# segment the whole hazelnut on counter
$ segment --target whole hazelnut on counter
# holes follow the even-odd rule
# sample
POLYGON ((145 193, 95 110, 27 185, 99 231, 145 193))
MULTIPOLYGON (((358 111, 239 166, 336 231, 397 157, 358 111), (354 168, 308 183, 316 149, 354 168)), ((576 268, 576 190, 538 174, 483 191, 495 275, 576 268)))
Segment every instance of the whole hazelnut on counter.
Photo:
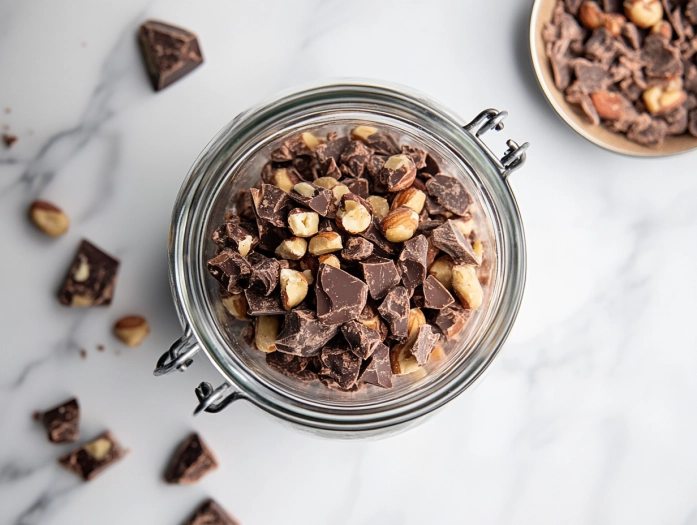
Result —
POLYGON ((662 20, 663 16, 663 7, 660 0, 625 0, 624 4, 625 13, 628 19, 640 28, 648 28, 654 26, 662 20))

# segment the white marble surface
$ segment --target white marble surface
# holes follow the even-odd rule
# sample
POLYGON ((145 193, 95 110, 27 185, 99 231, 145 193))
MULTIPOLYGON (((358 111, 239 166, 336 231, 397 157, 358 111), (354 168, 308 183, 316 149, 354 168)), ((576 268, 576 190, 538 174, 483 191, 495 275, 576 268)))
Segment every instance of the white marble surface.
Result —
POLYGON ((697 339, 694 332, 697 297, 697 180, 694 155, 660 160, 635 160, 607 153, 579 138, 554 115, 535 84, 526 52, 528 1, 219 1, 193 2, 2 0, 0 7, 0 109, 0 123, 21 138, 11 150, 0 150, 0 302, 2 337, 0 376, 0 524, 177 524, 206 496, 214 496, 246 524, 354 525, 477 524, 697 524, 697 339), (527 164, 513 180, 529 242, 529 275, 524 305, 506 347, 479 388, 462 396, 421 427, 389 440, 362 443, 322 441, 281 427, 244 402, 219 415, 192 419, 193 389, 201 380, 220 381, 202 357, 187 373, 156 379, 151 375, 155 360, 180 334, 167 283, 166 244, 171 205, 187 169, 203 146, 228 120, 260 98, 299 83, 338 76, 372 77, 403 83, 431 94, 468 119, 487 106, 510 111, 505 133, 493 142, 501 152, 506 138, 532 142, 527 164), (83 437, 91 437, 108 427, 132 450, 128 458, 93 482, 83 485, 54 461, 70 447, 50 445, 30 414, 70 395, 78 395, 83 408, 83 437), (134 41, 138 22, 154 16, 198 31, 207 62, 191 76, 161 93, 151 92, 134 41), (54 294, 81 237, 87 237, 123 260, 115 303, 108 309, 72 310, 59 306, 54 294), (221 468, 193 487, 165 486, 160 475, 173 448, 191 429, 199 430, 219 456, 221 468), (26 205, 37 196, 60 203, 74 219, 70 233, 60 240, 47 240, 26 221, 26 205), (109 333, 116 317, 138 311, 150 319, 154 333, 140 349, 126 350, 109 333))

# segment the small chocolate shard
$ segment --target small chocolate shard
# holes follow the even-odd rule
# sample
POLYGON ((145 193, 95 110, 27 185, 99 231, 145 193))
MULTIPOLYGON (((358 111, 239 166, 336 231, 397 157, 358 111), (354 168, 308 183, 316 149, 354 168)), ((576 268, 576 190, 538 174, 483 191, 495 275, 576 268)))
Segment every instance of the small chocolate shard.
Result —
POLYGON ((340 157, 340 168, 343 174, 349 177, 357 178, 363 175, 365 167, 373 153, 373 150, 367 147, 363 142, 356 140, 351 140, 343 151, 340 157))
POLYGON ((631 127, 627 135, 628 139, 648 147, 657 147, 662 144, 667 134, 668 126, 664 120, 650 118, 643 121, 639 121, 631 127))
POLYGON ((316 355, 339 331, 340 325, 326 325, 320 322, 314 312, 307 310, 295 309, 286 315, 283 327, 276 340, 276 348, 279 352, 304 357, 316 355))
POLYGON ((342 174, 334 158, 331 157, 321 164, 322 176, 335 178, 337 180, 341 178, 342 174))
POLYGON ((73 472, 82 477, 85 481, 89 481, 122 458, 126 455, 127 451, 123 450, 111 433, 107 431, 92 441, 59 458, 58 461, 61 466, 73 472))
POLYGON ((268 258, 260 254, 256 254, 255 260, 252 264, 249 282, 249 287, 257 287, 265 296, 269 296, 276 288, 279 282, 280 271, 281 269, 279 261, 273 258, 268 258))
POLYGON ((358 178, 358 179, 347 181, 346 184, 350 192, 364 199, 366 199, 369 195, 369 184, 367 179, 363 178, 358 178))
POLYGON ((242 219, 250 221, 254 221, 256 217, 251 193, 249 189, 239 190, 236 201, 235 210, 238 216, 242 219))
POLYGON ((257 216, 261 219, 277 227, 283 228, 287 226, 287 218, 288 212, 292 207, 292 202, 287 193, 275 186, 268 184, 262 184, 260 191, 254 188, 250 189, 257 216))
POLYGON ((180 445, 174 454, 171 460, 168 468, 164 476, 165 481, 172 484, 192 484, 197 482, 205 475, 218 467, 216 458, 197 433, 191 433, 180 445))
POLYGON ((5 133, 4 132, 1 136, 3 142, 6 148, 11 148, 18 140, 18 136, 9 134, 5 133))
POLYGON ((452 220, 448 221, 434 230, 431 235, 431 239, 434 245, 452 257, 456 262, 471 265, 479 265, 480 261, 473 249, 470 243, 464 236, 452 220))
POLYGON ((415 340, 410 350, 412 354, 416 359, 419 366, 423 366, 427 363, 429 358, 439 339, 439 335, 433 331, 432 326, 428 324, 423 324, 417 330, 415 340))
POLYGON ((396 286, 389 291, 378 310, 381 316, 387 323, 389 327, 391 336, 398 341, 402 342, 406 341, 408 334, 408 320, 410 308, 409 299, 409 294, 406 288, 402 286, 396 286))
POLYGON ((328 216, 332 210, 333 196, 331 191, 314 185, 312 185, 314 192, 312 196, 305 196, 298 193, 294 190, 289 194, 290 198, 312 210, 324 217, 328 216))
POLYGON ((324 164, 328 159, 332 158, 338 166, 341 155, 346 147, 347 147, 350 141, 348 137, 339 137, 332 140, 328 140, 323 143, 318 145, 315 150, 315 153, 320 164, 324 164))
POLYGON ((443 175, 437 175, 426 181, 426 188, 429 194, 442 206, 448 210, 458 215, 464 215, 472 201, 470 196, 460 181, 454 177, 443 175))
POLYGON ((310 182, 322 176, 322 169, 320 164, 315 157, 302 155, 295 158, 292 162, 293 170, 302 181, 310 182))
POLYGON ((342 333, 352 352, 358 357, 362 359, 366 359, 370 357, 378 344, 381 344, 380 334, 376 331, 367 327, 356 319, 342 325, 341 329, 342 333))
POLYGON ((301 357, 277 351, 266 355, 266 363, 272 369, 290 378, 306 382, 317 379, 317 374, 307 369, 310 359, 306 357, 301 357))
POLYGON ((594 30, 592 35, 586 43, 585 50, 586 57, 592 60, 596 60, 603 64, 608 65, 613 62, 619 51, 619 43, 604 26, 594 30))
POLYGON ((76 398, 73 398, 45 412, 41 416, 42 423, 46 430, 49 441, 56 443, 61 443, 72 442, 78 439, 79 435, 79 419, 80 415, 79 406, 76 398))
POLYGON ((573 63, 577 81, 582 92, 588 94, 594 93, 606 89, 612 82, 608 69, 598 64, 582 58, 578 58, 573 63))
POLYGON ((646 37, 642 51, 641 58, 645 65, 644 70, 647 76, 666 78, 682 75, 684 70, 679 50, 666 41, 661 35, 653 34, 646 37))
POLYGON ((341 252, 341 257, 348 261, 359 261, 368 258, 373 252, 374 247, 372 243, 364 238, 351 236, 347 239, 341 252))
POLYGON ((240 522, 233 517, 228 512, 212 499, 207 499, 198 507, 193 514, 183 525, 240 525, 240 522))
POLYGON ((427 167, 426 161, 427 153, 422 149, 407 145, 403 145, 401 148, 401 152, 409 156, 413 161, 418 171, 427 167))
POLYGON ((58 294, 59 301, 64 305, 76 307, 91 306, 106 306, 111 304, 117 279, 119 261, 104 252, 86 240, 82 240, 77 253, 69 269, 68 274, 58 294))
POLYGON ((464 309, 455 303, 453 305, 446 307, 439 312, 435 319, 435 324, 448 339, 455 339, 465 326, 472 310, 464 309))
POLYGON ((233 220, 227 222, 213 234, 213 241, 220 246, 232 248, 242 255, 245 256, 256 248, 259 242, 259 239, 255 232, 255 228, 250 224, 243 224, 236 215, 233 220))
POLYGON ((222 285, 224 289, 230 293, 237 294, 241 293, 248 285, 252 268, 248 261, 236 251, 226 247, 219 255, 208 261, 208 269, 212 276, 222 285))
POLYGON ((361 359, 347 349, 337 346, 326 346, 321 352, 320 357, 321 361, 325 368, 322 370, 321 375, 326 376, 335 381, 340 389, 345 390, 351 389, 357 382, 361 366, 361 359))
POLYGON ((438 163, 435 159, 431 154, 427 154, 425 160, 425 167, 419 171, 422 177, 427 179, 436 175, 440 173, 440 167, 438 163))
POLYGON ((373 299, 382 299, 387 295, 388 291, 398 284, 400 280, 400 276, 396 266, 393 260, 376 256, 373 256, 360 263, 363 271, 364 279, 367 284, 370 294, 373 299))
POLYGON ((419 235, 405 242, 397 264, 401 277, 403 285, 412 291, 423 282, 426 275, 427 265, 428 241, 423 235, 419 235))
POLYGON ((400 149, 396 140, 393 135, 385 132, 376 132, 366 138, 366 144, 377 153, 380 154, 390 156, 399 153, 400 149))
POLYGON ((433 275, 429 275, 423 282, 423 307, 426 308, 441 310, 454 303, 454 299, 450 293, 433 275))
POLYGON ((252 316, 269 315, 285 315, 287 312, 283 305, 279 288, 277 287, 270 295, 266 296, 262 291, 255 288, 249 288, 243 291, 248 304, 248 315, 252 316))
POLYGON ((398 249, 398 245, 387 240, 382 233, 380 227, 380 220, 377 216, 373 216, 372 224, 363 232, 359 234, 361 236, 374 244, 374 253, 381 256, 394 256, 398 249))
POLYGON ((323 323, 329 325, 339 325, 357 318, 361 313, 366 303, 368 294, 368 286, 362 281, 342 270, 323 263, 318 271, 315 288, 317 305, 317 317, 323 323))
POLYGON ((392 373, 389 348, 385 345, 381 343, 376 346, 359 379, 366 383, 372 384, 384 388, 392 388, 392 373))
POLYGON ((154 89, 158 92, 186 75, 203 63, 203 56, 196 35, 188 30, 162 22, 153 20, 149 20, 140 25, 139 42, 149 77, 154 89))

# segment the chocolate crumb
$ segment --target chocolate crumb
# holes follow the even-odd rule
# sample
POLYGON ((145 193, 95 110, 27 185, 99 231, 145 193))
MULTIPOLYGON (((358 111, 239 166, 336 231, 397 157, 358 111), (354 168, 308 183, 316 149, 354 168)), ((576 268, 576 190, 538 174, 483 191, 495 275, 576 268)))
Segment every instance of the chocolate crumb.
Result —
POLYGON ((12 147, 18 140, 17 136, 5 133, 3 135, 2 133, 2 138, 4 145, 8 148, 12 147))

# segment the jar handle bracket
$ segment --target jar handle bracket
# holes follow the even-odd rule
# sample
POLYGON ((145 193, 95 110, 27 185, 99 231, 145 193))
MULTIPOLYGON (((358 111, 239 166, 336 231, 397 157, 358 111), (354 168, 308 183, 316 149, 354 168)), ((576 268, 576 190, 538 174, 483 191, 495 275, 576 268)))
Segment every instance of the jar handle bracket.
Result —
POLYGON ((195 390, 199 403, 193 413, 195 417, 202 412, 217 413, 223 410, 233 402, 244 397, 241 393, 234 391, 231 393, 227 393, 231 388, 230 384, 226 382, 214 390, 212 386, 209 382, 202 382, 195 390))
POLYGON ((199 347, 193 336, 192 332, 188 329, 183 336, 174 343, 167 352, 164 353, 159 359, 154 372, 155 377, 165 375, 175 370, 183 372, 193 363, 193 356, 199 351, 199 347))

